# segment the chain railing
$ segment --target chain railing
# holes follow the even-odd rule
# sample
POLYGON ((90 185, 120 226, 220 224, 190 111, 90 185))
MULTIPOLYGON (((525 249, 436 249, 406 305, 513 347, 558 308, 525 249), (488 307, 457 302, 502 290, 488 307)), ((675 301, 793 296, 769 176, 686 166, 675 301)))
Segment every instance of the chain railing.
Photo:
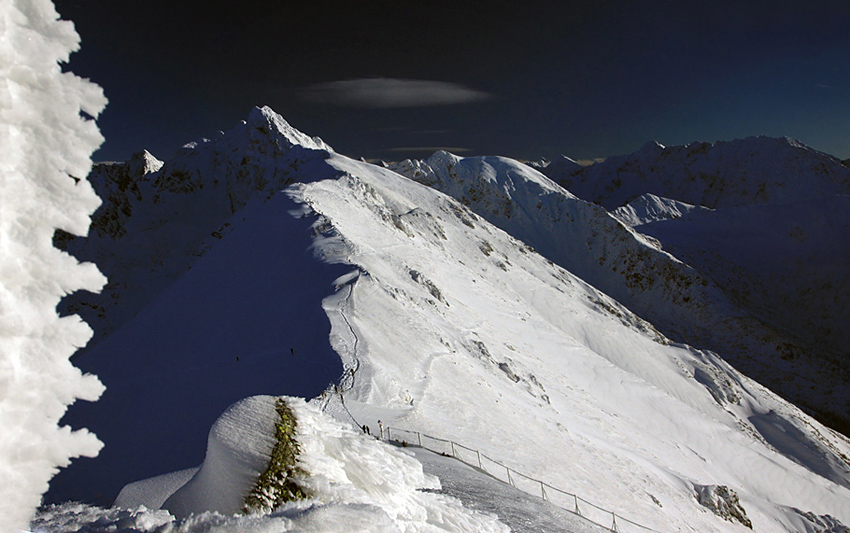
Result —
POLYGON ((416 431, 392 427, 384 427, 386 440, 401 443, 405 445, 420 447, 441 454, 452 457, 526 493, 539 497, 566 511, 581 517, 613 532, 623 532, 637 530, 657 533, 661 532, 623 517, 610 510, 603 508, 588 501, 575 494, 556 487, 515 470, 491 458, 477 450, 447 439, 435 437, 416 431), (410 438, 402 438, 405 434, 410 438))

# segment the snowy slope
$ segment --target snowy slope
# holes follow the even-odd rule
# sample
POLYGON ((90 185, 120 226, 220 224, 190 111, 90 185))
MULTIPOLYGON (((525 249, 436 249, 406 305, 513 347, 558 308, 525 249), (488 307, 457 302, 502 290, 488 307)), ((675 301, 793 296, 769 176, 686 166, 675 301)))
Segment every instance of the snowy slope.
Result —
POLYGON ((634 227, 658 221, 680 218, 694 210, 707 210, 708 208, 657 196, 651 193, 645 193, 627 204, 612 211, 611 214, 627 226, 634 227))
MULTIPOLYGON (((311 396, 339 375, 339 367, 324 375, 316 373, 328 341, 342 364, 346 404, 359 423, 375 426, 377 420, 464 442, 553 485, 574 491, 628 518, 663 531, 741 531, 743 527, 724 520, 697 503, 699 487, 725 484, 737 493, 756 531, 793 531, 807 511, 850 523, 850 443, 730 367, 715 354, 672 343, 620 304, 441 193, 385 169, 322 150, 312 150, 288 176, 294 181, 267 202, 249 202, 236 213, 234 229, 195 262, 193 267, 118 330, 79 357, 99 373, 109 389, 99 404, 75 406, 76 416, 111 434, 103 455, 74 474, 73 467, 58 477, 53 501, 77 497, 93 500, 99 490, 114 495, 122 483, 199 465, 205 433, 222 409, 223 397, 263 393, 311 396), (306 224, 313 224, 313 250, 306 250, 306 224), (303 301, 287 312, 287 301, 304 291, 303 301), (327 318, 301 317, 323 308, 327 318), (293 391, 305 382, 318 389, 293 391), (296 333, 303 343, 290 352, 296 333)), ((240 145, 238 129, 216 142, 240 145)), ((285 124, 266 108, 267 124, 285 124)), ((219 166, 197 176, 222 176, 219 166)))
POLYGON ((678 220, 656 221, 635 228, 662 241, 667 249, 716 281, 750 309, 822 351, 833 352, 840 361, 850 357, 850 334, 845 325, 850 321, 850 195, 833 195, 821 198, 780 205, 771 204, 737 207, 689 214, 678 220))
MULTIPOLYGON (((705 272, 660 248, 658 242, 632 230, 626 223, 680 218, 685 214, 709 209, 647 194, 610 214, 600 206, 585 202, 521 163, 502 157, 459 157, 439 151, 426 161, 404 161, 390 167, 409 177, 453 196, 495 225, 535 248, 538 252, 624 304, 674 340, 715 351, 740 370, 793 401, 840 421, 850 400, 850 380, 840 380, 846 373, 806 342, 787 333, 806 329, 811 322, 803 316, 824 316, 837 311, 837 305, 823 306, 824 313, 805 314, 818 308, 824 298, 810 297, 811 305, 797 306, 788 304, 800 291, 785 291, 786 301, 767 297, 762 309, 778 303, 794 311, 793 319, 774 325, 773 314, 762 312, 742 303, 726 278, 713 278, 714 271, 705 272)), ((739 237, 747 233, 730 228, 716 240, 718 250, 729 250, 715 261, 720 270, 726 268, 732 276, 739 276, 740 270, 729 270, 727 260, 734 257, 735 250, 723 244, 733 232, 739 237)), ((819 280, 825 288, 831 282, 840 283, 847 275, 827 266, 819 280)), ((684 247, 701 251, 699 235, 687 234, 677 241, 684 247)), ((837 318, 825 321, 821 326, 830 327, 846 317, 846 313, 834 313, 837 318)), ((849 234, 838 224, 830 230, 837 236, 849 234)), ((779 254, 773 254, 767 259, 780 266, 779 254)), ((773 279, 759 285, 768 290, 773 279)), ((788 288, 801 285, 786 279, 788 288)), ((837 248, 848 248, 838 237, 837 248)), ((800 257, 804 266, 810 257, 800 257)))

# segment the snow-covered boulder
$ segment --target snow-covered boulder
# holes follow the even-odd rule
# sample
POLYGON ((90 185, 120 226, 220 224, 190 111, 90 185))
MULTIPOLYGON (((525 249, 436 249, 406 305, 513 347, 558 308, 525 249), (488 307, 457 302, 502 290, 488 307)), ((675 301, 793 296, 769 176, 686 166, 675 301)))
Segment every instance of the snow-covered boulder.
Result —
POLYGON ((136 482, 124 487, 115 507, 131 504, 136 510, 98 511, 69 504, 48 508, 41 515, 37 523, 43 530, 50 531, 60 523, 66 528, 73 512, 79 516, 76 527, 115 515, 143 531, 146 517, 150 528, 163 526, 162 514, 153 511, 161 506, 157 502, 167 496, 161 507, 172 514, 178 527, 204 531, 214 525, 225 531, 249 531, 274 525, 281 531, 345 531, 506 532, 507 528, 491 516, 466 509, 455 499, 432 492, 440 488, 437 478, 424 474, 420 463, 410 455, 333 419, 302 399, 287 397, 256 396, 244 399, 228 408, 211 428, 204 462, 189 481, 177 488, 174 483, 185 471, 136 482), (270 475, 263 483, 263 477, 270 471, 280 473, 282 469, 274 467, 274 458, 281 444, 281 425, 294 429, 293 447, 298 451, 288 475, 270 475), (276 499, 274 495, 287 483, 297 483, 301 495, 296 500, 276 499), (250 495, 267 495, 269 505, 259 508, 245 508, 250 495), (280 402, 284 403, 293 418, 288 422, 281 417, 280 402), (269 518, 252 518, 249 513, 258 511, 269 518))
POLYGON ((216 511, 226 515, 238 513, 245 507, 246 499, 256 485, 261 474, 266 470, 275 445, 275 426, 280 423, 275 406, 275 398, 268 396, 258 396, 245 399, 228 408, 218 419, 212 427, 209 434, 205 459, 197 473, 183 486, 178 489, 163 503, 163 507, 179 518, 205 511, 216 511))

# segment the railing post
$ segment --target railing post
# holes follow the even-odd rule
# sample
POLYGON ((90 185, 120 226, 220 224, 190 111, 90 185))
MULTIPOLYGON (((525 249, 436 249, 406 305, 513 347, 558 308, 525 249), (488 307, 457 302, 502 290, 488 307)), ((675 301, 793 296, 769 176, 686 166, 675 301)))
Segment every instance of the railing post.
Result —
POLYGON ((616 514, 612 512, 612 518, 613 518, 611 531, 616 533, 617 531, 618 533, 618 529, 616 521, 616 514))
POLYGON ((452 457, 457 457, 455 451, 454 442, 452 441, 450 441, 452 454, 452 457))
POLYGON ((480 451, 476 450, 478 461, 479 467, 482 471, 483 469, 481 458, 480 451))
POLYGON ((421 435, 417 430, 416 434, 417 433, 419 447, 422 447, 421 435))
POLYGON ((510 473, 510 469, 506 467, 508 481, 510 485, 515 487, 512 477, 510 473))
POLYGON ((582 516, 582 515, 579 508, 578 502, 577 495, 574 495, 575 503, 575 514, 582 516))

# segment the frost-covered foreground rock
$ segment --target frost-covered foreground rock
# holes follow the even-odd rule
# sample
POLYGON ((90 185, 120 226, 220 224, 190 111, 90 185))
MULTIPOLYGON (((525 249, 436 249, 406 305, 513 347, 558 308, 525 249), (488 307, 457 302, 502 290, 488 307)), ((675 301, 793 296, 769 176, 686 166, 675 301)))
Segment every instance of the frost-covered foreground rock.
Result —
MULTIPOLYGON (((106 507, 124 484, 200 464, 203 436, 228 403, 257 393, 288 394, 306 378, 314 387, 337 379, 353 419, 378 433, 377 421, 462 442, 521 471, 659 531, 741 531, 741 524, 729 522, 700 504, 698 487, 728 486, 757 531, 790 531, 805 521, 850 523, 850 443, 739 372, 714 353, 673 342, 618 302, 444 194, 386 169, 336 154, 295 130, 269 108, 252 110, 249 120, 215 139, 199 143, 145 178, 155 183, 168 168, 179 168, 205 191, 214 191, 236 171, 249 183, 285 168, 286 178, 273 189, 255 189, 241 206, 208 231, 230 224, 177 280, 162 283, 152 299, 120 328, 79 355, 79 364, 102 375, 108 391, 98 404, 74 406, 67 418, 109 435, 102 457, 75 464, 54 479, 53 502, 77 498, 94 501, 102 486, 106 507), (329 344, 342 366, 321 375, 329 344), (324 312, 318 319, 304 318, 312 311, 324 312), (222 397, 241 394, 224 405, 222 397)), ((207 201, 222 205, 217 194, 197 194, 175 184, 173 190, 141 198, 130 215, 145 221, 161 204, 196 205, 159 220, 179 230, 207 201)), ((120 265, 125 254, 143 263, 156 279, 158 259, 139 246, 116 246, 112 264, 120 265)), ((317 530, 357 510, 330 505, 312 516, 317 530)), ((371 460, 368 469, 349 470, 351 477, 386 476, 371 460)), ((333 464, 362 464, 326 446, 333 464)), ((135 300, 129 292, 142 285, 129 282, 116 293, 119 300, 135 300)), ((391 500, 405 491, 389 485, 377 496, 391 500)), ((344 441, 359 454, 371 454, 355 440, 344 441)), ((166 478, 170 487, 181 484, 186 472, 166 478)), ((256 521, 292 518, 274 513, 256 521)), ((389 470, 407 472, 407 467, 387 463, 389 470)), ((114 510, 114 521, 131 512, 114 510)), ((388 523, 375 517, 376 530, 388 523)))
MULTIPOLYGON (((368 436, 321 413, 319 409, 297 398, 282 398, 296 419, 295 440, 298 446, 296 483, 303 489, 305 497, 277 506, 269 512, 244 512, 247 499, 267 467, 275 445, 276 425, 282 424, 275 409, 278 398, 268 396, 245 398, 228 408, 211 428, 204 463, 187 479, 186 473, 168 474, 130 484, 120 494, 112 510, 70 503, 44 509, 32 525, 35 531, 52 532, 85 530, 90 533, 112 531, 117 526, 123 530, 169 532, 351 531, 356 532, 508 532, 508 528, 489 515, 467 509, 455 498, 422 490, 440 489, 439 481, 435 477, 424 474, 420 463, 398 449, 368 436), (173 480, 183 477, 182 483, 173 480)), ((280 483, 266 488, 269 493, 280 487, 280 483)))

